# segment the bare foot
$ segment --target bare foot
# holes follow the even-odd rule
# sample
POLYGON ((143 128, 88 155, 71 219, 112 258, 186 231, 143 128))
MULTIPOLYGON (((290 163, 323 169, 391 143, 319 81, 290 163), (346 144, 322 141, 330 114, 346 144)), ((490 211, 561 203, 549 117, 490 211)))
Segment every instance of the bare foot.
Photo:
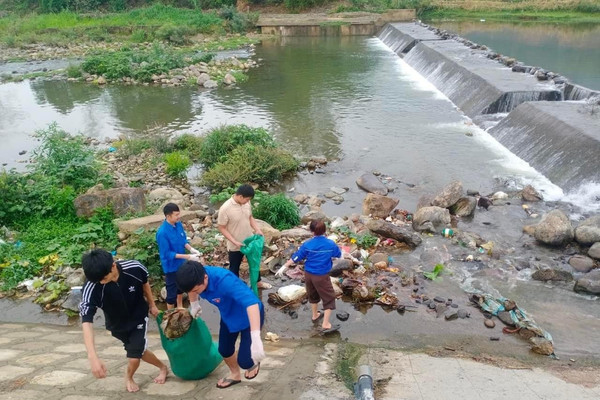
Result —
POLYGON ((160 368, 160 372, 158 376, 155 379, 154 377, 154 382, 158 384, 163 384, 165 383, 168 372, 167 366, 163 365, 164 366, 160 368))
POLYGON ((135 392, 139 391, 139 387, 133 379, 127 379, 126 382, 126 387, 128 392, 135 392))

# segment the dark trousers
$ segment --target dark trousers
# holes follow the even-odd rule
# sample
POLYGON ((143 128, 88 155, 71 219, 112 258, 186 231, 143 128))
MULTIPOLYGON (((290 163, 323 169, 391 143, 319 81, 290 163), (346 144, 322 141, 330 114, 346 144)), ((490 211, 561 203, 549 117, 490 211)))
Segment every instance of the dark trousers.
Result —
MULTIPOLYGON (((240 251, 230 251, 228 252, 229 262, 229 270, 237 276, 239 277, 239 272, 241 263, 244 257, 244 254, 240 251)), ((262 281, 259 273, 258 281, 262 281)))
MULTIPOLYGON (((239 332, 230 332, 226 324, 225 324, 221 318, 220 324, 219 339, 218 351, 224 359, 230 357, 235 353, 235 346, 238 336, 241 336, 239 345, 237 358, 239 366, 243 369, 248 369, 252 367, 254 363, 251 357, 251 345, 252 341, 249 327, 239 332)), ((264 309, 260 309, 260 313, 261 329, 264 323, 264 309)))

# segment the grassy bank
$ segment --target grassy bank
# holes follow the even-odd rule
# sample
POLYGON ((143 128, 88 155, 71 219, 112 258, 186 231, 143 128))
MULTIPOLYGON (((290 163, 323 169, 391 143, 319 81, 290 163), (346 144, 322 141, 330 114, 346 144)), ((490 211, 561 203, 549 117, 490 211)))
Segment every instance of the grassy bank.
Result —
POLYGON ((200 10, 184 9, 158 4, 152 6, 119 13, 105 13, 81 14, 69 11, 45 14, 30 13, 25 15, 9 14, 0 19, 0 44, 10 47, 33 43, 42 43, 52 45, 69 45, 75 42, 112 42, 116 41, 137 43, 160 40, 180 45, 190 41, 195 36, 201 34, 224 34, 229 32, 242 33, 253 27, 256 18, 255 14, 240 14, 231 7, 224 7, 218 11, 204 12, 200 10))

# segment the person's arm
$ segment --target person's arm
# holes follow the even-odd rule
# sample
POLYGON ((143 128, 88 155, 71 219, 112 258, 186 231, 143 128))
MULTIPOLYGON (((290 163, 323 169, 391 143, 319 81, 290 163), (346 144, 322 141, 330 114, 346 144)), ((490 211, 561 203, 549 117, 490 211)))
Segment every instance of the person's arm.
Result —
POLYGON ((157 316, 159 312, 158 308, 156 306, 153 296, 151 288, 148 282, 147 282, 143 284, 143 293, 149 306, 149 310, 150 314, 154 317, 158 317, 157 316))
POLYGON ((266 358, 262 341, 260 334, 260 310, 258 304, 253 304, 255 305, 248 306, 246 310, 247 310, 248 318, 250 323, 251 343, 251 357, 254 363, 257 364, 265 358, 266 358))
POLYGON ((256 234, 263 236, 265 236, 264 235, 260 228, 258 224, 252 215, 251 215, 249 219, 250 224, 256 234))
POLYGON ((237 247, 241 247, 243 244, 234 238, 232 234, 228 231, 225 225, 218 225, 218 228, 220 232, 223 236, 237 247))
POLYGON ((300 247, 291 257, 275 274, 275 276, 280 277, 282 277, 289 267, 297 262, 301 261, 306 258, 307 254, 306 246, 306 242, 300 246, 300 247))
POLYGON ((94 338, 93 327, 92 323, 88 322, 82 322, 82 328, 83 332, 84 342, 87 352, 92 374, 98 379, 105 378, 107 374, 107 370, 105 364, 98 358, 95 347, 94 338))
MULTIPOLYGON (((158 245, 160 258, 165 260, 180 259, 193 260, 195 255, 193 254, 180 254, 170 250, 169 242, 165 235, 157 235, 156 239, 158 245)), ((188 245, 190 244, 186 244, 186 249, 188 245)))

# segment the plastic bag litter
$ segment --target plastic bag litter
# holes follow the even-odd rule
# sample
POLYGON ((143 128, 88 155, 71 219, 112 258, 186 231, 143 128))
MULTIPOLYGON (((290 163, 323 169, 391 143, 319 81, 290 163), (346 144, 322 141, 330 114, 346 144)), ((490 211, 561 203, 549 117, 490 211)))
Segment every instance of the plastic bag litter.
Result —
POLYGON ((193 319, 190 313, 187 309, 171 309, 164 313, 160 326, 166 338, 173 339, 183 336, 189 329, 193 319))
POLYGON ((282 287, 277 290, 277 294, 283 301, 287 302, 291 302, 297 300, 306 294, 306 289, 304 286, 296 285, 292 284, 287 286, 282 287))
POLYGON ((260 266, 264 242, 264 236, 260 235, 254 235, 247 238, 243 241, 243 245, 240 250, 246 256, 249 265, 250 281, 253 292, 258 296, 258 289, 257 284, 259 276, 260 266))

